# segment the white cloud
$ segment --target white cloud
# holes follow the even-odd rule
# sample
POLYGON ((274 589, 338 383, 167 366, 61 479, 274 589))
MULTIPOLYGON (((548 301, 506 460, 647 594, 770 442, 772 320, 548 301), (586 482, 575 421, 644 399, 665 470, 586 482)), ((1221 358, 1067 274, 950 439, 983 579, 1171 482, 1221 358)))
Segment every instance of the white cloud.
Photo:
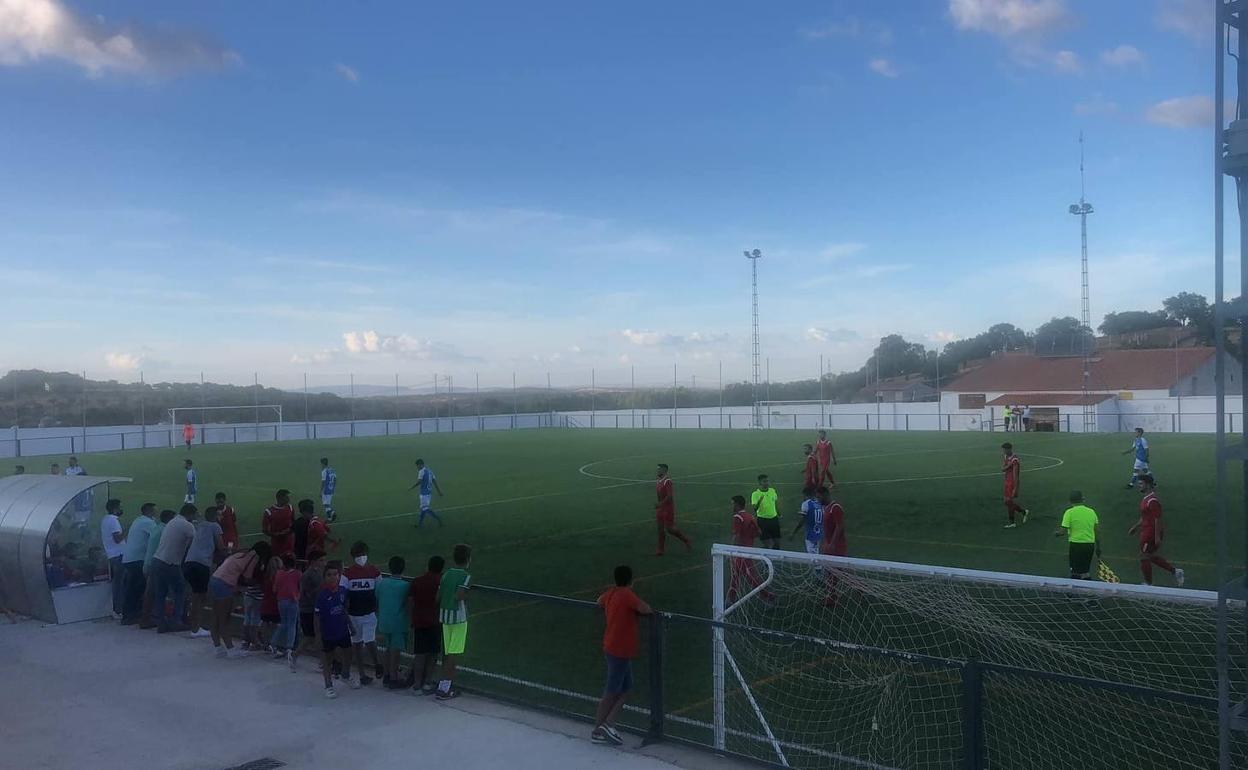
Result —
POLYGON ((1127 44, 1121 44, 1116 47, 1102 52, 1100 56, 1101 62, 1108 66, 1124 69, 1134 66, 1142 66, 1145 61, 1145 56, 1138 48, 1127 44))
POLYGON ((1080 58, 1075 52, 1067 50, 1059 50, 1052 55, 1052 63, 1055 70, 1061 73, 1070 74, 1077 74, 1082 71, 1082 64, 1080 58))
POLYGON ((909 270, 914 266, 908 263, 882 263, 859 267, 854 274, 859 277, 869 278, 902 272, 909 270))
POLYGON ((963 30, 982 32, 1002 37, 1044 33, 1066 25, 1070 20, 1070 14, 1062 0, 949 0, 948 11, 956 27, 963 30))
POLYGON ((1206 95, 1195 95, 1191 96, 1171 98, 1152 105, 1145 112, 1146 121, 1159 125, 1175 128, 1204 128, 1212 125, 1214 121, 1215 105, 1214 100, 1206 95))
POLYGON ((810 327, 805 330, 804 337, 806 341, 821 343, 847 343, 861 340, 861 335, 852 330, 843 328, 829 329, 818 327, 810 327))
POLYGON ((345 80, 353 84, 358 83, 360 79, 358 71, 354 68, 346 64, 340 62, 335 64, 335 70, 337 74, 345 80))
POLYGON ((868 65, 871 70, 882 76, 889 78, 896 78, 900 76, 900 72, 894 62, 886 58, 875 58, 870 60, 868 65))
POLYGON ((943 345, 961 339, 961 335, 953 332, 939 330, 925 336, 928 341, 943 345))
POLYGON ((700 332, 693 332, 685 335, 672 333, 643 330, 624 329, 620 333, 622 337, 633 345, 645 347, 663 347, 685 349, 710 346, 725 341, 729 335, 723 334, 704 334, 700 332))
POLYGON ((119 372, 130 372, 137 371, 141 366, 144 360, 142 354, 122 352, 110 352, 105 354, 105 363, 108 369, 119 372))
POLYGON ((866 244, 857 242, 845 242, 830 244, 819 251, 818 256, 825 260, 834 260, 854 255, 866 249, 866 244))
POLYGON ((1202 43, 1213 39, 1214 20, 1212 3, 1207 0, 1162 0, 1158 4, 1156 23, 1161 29, 1174 31, 1194 41, 1202 43))
POLYGON ((1107 116, 1117 114, 1120 108, 1119 103, 1106 99, 1102 94, 1097 94, 1089 98, 1075 104, 1072 111, 1077 115, 1084 116, 1107 116))
POLYGON ((179 32, 141 29, 133 25, 110 23, 102 17, 85 17, 78 15, 59 0, 0 0, 0 66, 21 66, 47 59, 67 61, 79 67, 93 77, 108 73, 167 75, 193 69, 218 69, 241 61, 238 54, 216 44, 179 32))
POLYGON ((802 29, 801 34, 808 39, 815 40, 834 38, 842 38, 855 39, 865 38, 884 45, 890 44, 894 38, 891 28, 887 25, 877 21, 861 19, 851 16, 839 20, 802 29))
POLYGON ((450 345, 405 334, 394 335, 388 334, 380 334, 374 330, 343 332, 342 337, 346 352, 355 355, 384 355, 413 360, 463 360, 466 358, 450 345))

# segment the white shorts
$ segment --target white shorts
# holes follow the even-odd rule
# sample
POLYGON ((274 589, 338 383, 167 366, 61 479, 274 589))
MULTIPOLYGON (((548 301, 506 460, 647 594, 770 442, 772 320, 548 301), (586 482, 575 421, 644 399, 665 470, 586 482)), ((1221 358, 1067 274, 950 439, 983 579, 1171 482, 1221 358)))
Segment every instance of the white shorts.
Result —
POLYGON ((360 616, 348 615, 351 644, 373 643, 376 639, 377 617, 375 613, 360 616))
POLYGON ((811 554, 819 554, 819 542, 812 542, 808 540, 804 540, 805 547, 806 553, 811 554))
POLYGON ((422 510, 431 509, 432 494, 421 494, 419 497, 420 505, 420 509, 422 510))
POLYGON ((1134 461, 1133 469, 1137 472, 1149 473, 1149 465, 1145 462, 1138 459, 1134 461))
POLYGON ((322 504, 323 508, 328 508, 332 507, 332 503, 333 493, 329 494, 322 494, 321 499, 322 504))
POLYGON ((184 496, 184 504, 191 504, 195 503, 195 494, 188 494, 184 496))

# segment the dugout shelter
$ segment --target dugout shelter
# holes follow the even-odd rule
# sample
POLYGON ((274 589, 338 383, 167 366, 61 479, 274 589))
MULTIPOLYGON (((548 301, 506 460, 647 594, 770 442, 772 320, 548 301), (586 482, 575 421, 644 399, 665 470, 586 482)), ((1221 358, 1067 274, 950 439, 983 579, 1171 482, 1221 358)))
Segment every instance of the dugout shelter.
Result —
POLYGON ((0 478, 0 602, 15 612, 49 623, 68 623, 108 616, 111 612, 111 589, 106 560, 101 558, 100 523, 114 484, 132 481, 123 477, 24 474, 0 478))

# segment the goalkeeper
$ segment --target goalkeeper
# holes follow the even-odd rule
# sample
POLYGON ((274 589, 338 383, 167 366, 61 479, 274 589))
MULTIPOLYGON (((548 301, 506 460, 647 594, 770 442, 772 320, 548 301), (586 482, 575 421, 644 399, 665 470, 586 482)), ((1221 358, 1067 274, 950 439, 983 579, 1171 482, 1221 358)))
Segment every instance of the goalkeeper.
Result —
POLYGON ((1099 533, 1099 518, 1095 511, 1085 504, 1082 492, 1077 490, 1071 492, 1069 498, 1071 505, 1064 513, 1060 525, 1054 533, 1055 538, 1066 534, 1068 541, 1069 566, 1071 579, 1089 580, 1093 558, 1100 556, 1099 533))

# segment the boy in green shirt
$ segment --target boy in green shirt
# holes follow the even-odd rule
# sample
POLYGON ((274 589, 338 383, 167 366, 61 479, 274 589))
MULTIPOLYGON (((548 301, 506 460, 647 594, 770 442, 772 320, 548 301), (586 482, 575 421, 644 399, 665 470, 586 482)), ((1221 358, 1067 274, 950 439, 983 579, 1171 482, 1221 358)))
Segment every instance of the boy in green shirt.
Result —
POLYGON ((378 605, 378 631, 386 635, 385 672, 383 686, 387 689, 405 688, 405 682, 400 676, 400 655, 407 650, 407 639, 410 623, 406 609, 406 599, 409 587, 407 581, 401 578, 405 568, 405 558, 395 555, 388 562, 390 576, 382 579, 378 584, 376 590, 378 605))
POLYGON ((465 544, 458 544, 453 549, 452 558, 455 566, 443 574, 438 591, 439 614, 443 633, 443 673, 436 695, 439 700, 448 700, 458 696, 458 691, 452 689, 452 682, 455 674, 457 658, 465 652, 468 620, 466 602, 471 576, 467 569, 471 558, 471 547, 465 544))

